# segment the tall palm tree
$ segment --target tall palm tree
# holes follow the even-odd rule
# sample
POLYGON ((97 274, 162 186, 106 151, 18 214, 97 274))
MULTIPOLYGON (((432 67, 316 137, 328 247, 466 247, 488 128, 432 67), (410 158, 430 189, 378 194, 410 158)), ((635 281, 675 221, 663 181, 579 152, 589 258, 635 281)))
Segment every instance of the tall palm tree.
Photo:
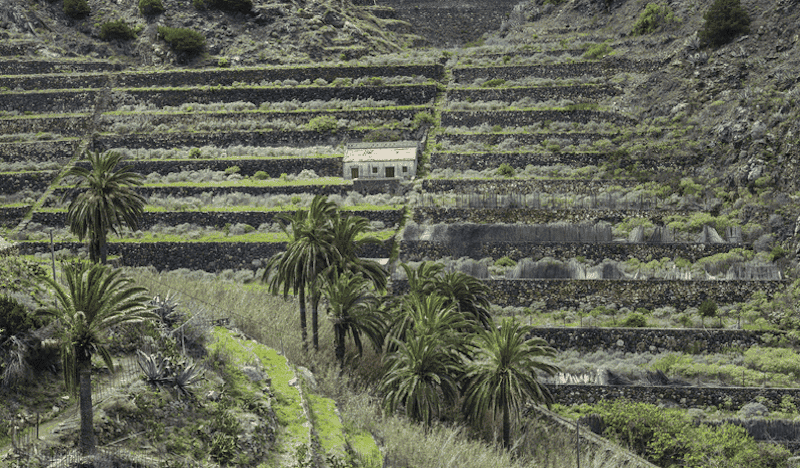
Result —
POLYGON ((57 305, 39 311, 40 314, 49 315, 57 319, 61 327, 61 355, 66 387, 72 392, 78 390, 79 396, 81 427, 79 443, 79 449, 82 454, 92 453, 96 447, 93 429, 92 393, 91 388, 91 362, 93 354, 99 354, 111 372, 114 370, 112 358, 105 344, 104 333, 110 328, 123 323, 158 318, 147 308, 149 299, 144 288, 132 286, 132 280, 120 276, 120 270, 111 270, 103 264, 89 264, 80 262, 63 264, 63 271, 67 288, 49 278, 44 278, 53 289, 57 305))
POLYGON ((428 294, 413 292, 402 298, 399 305, 392 313, 388 334, 389 342, 387 346, 388 351, 396 350, 397 344, 406 340, 409 333, 423 334, 432 336, 440 340, 442 344, 447 346, 456 351, 462 351, 465 343, 465 332, 473 330, 472 325, 455 308, 445 297, 439 295, 435 292, 428 294))
POLYGON ((285 298, 291 290, 298 295, 302 338, 305 347, 307 340, 306 309, 306 291, 311 290, 312 314, 312 334, 314 347, 318 350, 318 276, 327 268, 338 261, 338 253, 334 247, 330 226, 330 221, 335 215, 336 206, 325 197, 316 195, 308 210, 299 210, 292 216, 280 218, 284 232, 290 237, 285 251, 273 256, 267 263, 262 279, 274 294, 278 294, 281 290, 285 298))
POLYGON ((358 254, 363 246, 369 244, 381 244, 380 240, 376 237, 363 235, 371 230, 371 226, 366 218, 339 211, 332 220, 331 227, 334 245, 339 253, 341 261, 336 270, 340 272, 347 270, 360 274, 374 285, 375 289, 382 292, 386 290, 387 280, 387 273, 377 262, 360 258, 358 254))
POLYGON ((385 323, 379 311, 375 306, 376 302, 368 289, 369 281, 359 274, 357 276, 348 270, 340 274, 333 272, 334 277, 325 282, 323 293, 329 301, 329 317, 333 324, 334 332, 335 355, 340 364, 340 368, 344 366, 345 343, 348 333, 352 336, 359 355, 363 352, 361 334, 365 335, 378 350, 383 344, 385 323))
POLYGON ((492 326, 487 330, 482 330, 477 336, 475 342, 476 352, 466 367, 466 385, 464 393, 463 408, 468 419, 480 425, 495 421, 498 415, 502 415, 502 432, 504 447, 510 447, 511 418, 520 414, 526 401, 550 404, 553 398, 547 389, 539 382, 538 373, 542 372, 553 375, 559 368, 541 359, 554 357, 556 352, 540 339, 526 339, 530 328, 506 318, 499 327, 492 326))
POLYGON ((395 413, 402 405, 407 416, 430 426, 434 418, 439 418, 444 410, 452 406, 459 398, 459 386, 458 381, 463 371, 461 356, 442 343, 440 336, 410 331, 405 342, 397 342, 397 350, 386 357, 387 370, 380 384, 380 389, 383 394, 383 405, 385 410, 395 413))
MULTIPOLYGON (((109 231, 119 235, 119 228, 123 223, 133 230, 138 229, 138 222, 144 211, 145 200, 141 195, 135 192, 134 187, 141 185, 143 179, 141 175, 130 170, 130 166, 117 167, 122 157, 119 153, 109 152, 105 154, 89 152, 88 157, 92 169, 76 166, 71 167, 65 175, 79 177, 76 189, 86 189, 72 199, 67 212, 67 222, 72 233, 78 236, 79 240, 88 239, 90 257, 91 261, 105 263, 107 259, 107 236, 109 231)), ((64 200, 70 196, 73 191, 66 191, 64 195, 64 200)))
POLYGON ((436 291, 441 295, 447 298, 461 312, 478 325, 484 328, 488 328, 491 322, 490 303, 488 296, 489 289, 483 281, 462 272, 455 271, 442 274, 433 281, 436 291))

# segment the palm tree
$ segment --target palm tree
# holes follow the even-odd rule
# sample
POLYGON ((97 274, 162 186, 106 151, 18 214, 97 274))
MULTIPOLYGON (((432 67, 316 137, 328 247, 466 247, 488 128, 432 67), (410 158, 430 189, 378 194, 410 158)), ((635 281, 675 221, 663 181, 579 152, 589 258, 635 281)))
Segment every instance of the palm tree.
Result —
POLYGON ((325 197, 317 195, 312 201, 309 210, 298 210, 293 216, 281 218, 284 232, 290 237, 285 251, 274 256, 268 261, 262 279, 274 294, 278 294, 281 289, 285 298, 291 290, 298 295, 302 340, 305 347, 307 340, 306 315, 306 290, 310 289, 312 297, 312 332, 314 348, 318 350, 318 290, 317 286, 318 276, 327 268, 338 261, 338 254, 333 245, 333 240, 330 228, 330 221, 335 215, 336 206, 325 197))
POLYGON ((363 352, 361 334, 365 335, 372 343, 376 349, 380 348, 383 342, 385 323, 379 311, 375 306, 376 301, 367 288, 369 281, 362 276, 346 271, 340 274, 334 272, 334 277, 326 282, 323 288, 323 293, 329 300, 329 318, 333 322, 334 332, 335 355, 340 364, 340 368, 344 366, 345 343, 348 333, 352 336, 359 355, 363 352))
POLYGON ((477 336, 475 342, 476 352, 466 367, 466 384, 464 394, 463 408, 468 420, 482 425, 496 420, 497 416, 502 415, 502 432, 504 447, 510 447, 511 418, 520 414, 524 405, 527 401, 550 404, 553 398, 547 389, 539 382, 538 373, 543 372, 551 375, 558 371, 557 367, 540 359, 555 357, 555 351, 540 339, 526 339, 530 328, 510 319, 504 319, 499 327, 492 326, 487 330, 482 330, 477 336))
POLYGON ((450 347, 455 351, 464 351, 463 347, 466 342, 465 332, 473 330, 472 325, 456 310, 454 305, 450 304, 448 299, 435 293, 425 294, 418 292, 412 292, 402 298, 399 305, 393 312, 388 333, 389 342, 387 348, 390 352, 396 349, 398 343, 405 341, 410 333, 429 335, 441 340, 442 344, 450 347))
POLYGON ((112 270, 101 264, 89 264, 80 262, 63 264, 63 271, 66 282, 66 288, 50 278, 44 278, 53 289, 57 305, 39 311, 40 314, 53 316, 61 325, 61 354, 66 388, 74 393, 78 388, 81 425, 79 449, 82 454, 94 453, 95 443, 93 424, 91 380, 91 362, 93 354, 99 354, 110 371, 114 370, 112 358, 105 344, 103 334, 110 328, 123 323, 158 318, 147 307, 148 299, 145 288, 131 286, 132 280, 120 276, 120 270, 112 270))
POLYGON ((478 325, 484 328, 488 328, 491 322, 490 303, 488 296, 489 289, 483 281, 462 272, 447 272, 433 280, 437 292, 448 299, 461 312, 478 325))
POLYGON ((383 395, 383 404, 385 411, 394 412, 400 407, 404 407, 406 415, 410 418, 420 421, 429 427, 434 418, 439 418, 444 410, 452 406, 457 400, 459 396, 458 380, 463 371, 461 357, 448 346, 443 346, 440 336, 422 333, 410 332, 405 342, 397 342, 397 350, 386 357, 387 369, 379 387, 383 395))
POLYGON ((360 258, 358 254, 361 248, 367 244, 380 244, 381 242, 378 238, 371 236, 361 236, 371 230, 370 222, 365 218, 347 213, 340 212, 332 219, 331 228, 334 245, 340 255, 341 261, 337 267, 338 273, 347 270, 360 274, 374 285, 375 289, 381 292, 386 291, 387 273, 377 262, 360 258))
MULTIPOLYGON (((91 261, 105 263, 107 259, 107 236, 109 231, 119 235, 119 228, 123 223, 133 230, 138 229, 138 221, 143 213, 145 201, 141 195, 135 192, 134 187, 142 184, 142 175, 130 171, 130 166, 116 168, 122 157, 119 153, 109 152, 105 154, 89 152, 88 157, 92 169, 74 166, 67 171, 66 176, 76 176, 80 179, 75 189, 86 189, 72 199, 67 212, 67 222, 72 233, 78 236, 79 240, 88 239, 90 257, 91 261)), ((64 200, 71 195, 72 191, 64 192, 64 200)))

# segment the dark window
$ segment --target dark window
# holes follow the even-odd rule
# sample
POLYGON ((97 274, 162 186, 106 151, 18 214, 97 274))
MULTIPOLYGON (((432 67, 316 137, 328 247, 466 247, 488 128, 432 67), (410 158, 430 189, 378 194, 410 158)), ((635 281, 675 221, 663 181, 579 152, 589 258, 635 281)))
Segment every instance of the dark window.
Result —
POLYGON ((388 178, 394 178, 395 176, 395 168, 393 167, 386 167, 385 170, 385 177, 388 178))
POLYGON ((408 167, 407 166, 403 166, 402 168, 402 172, 405 173, 409 172, 408 171, 408 167))
POLYGON ((379 173, 378 172, 378 167, 373 167, 372 169, 372 173, 375 174, 379 173))
POLYGON ((359 176, 359 169, 358 167, 355 167, 351 168, 351 175, 352 179, 357 179, 359 176))

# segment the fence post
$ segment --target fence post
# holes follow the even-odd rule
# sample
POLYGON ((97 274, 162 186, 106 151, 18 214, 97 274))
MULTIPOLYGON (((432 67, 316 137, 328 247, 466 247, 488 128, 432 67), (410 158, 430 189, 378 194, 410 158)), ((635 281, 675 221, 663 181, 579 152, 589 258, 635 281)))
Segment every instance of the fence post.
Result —
POLYGON ((580 421, 578 418, 576 421, 576 450, 577 464, 577 468, 580 468, 580 421))

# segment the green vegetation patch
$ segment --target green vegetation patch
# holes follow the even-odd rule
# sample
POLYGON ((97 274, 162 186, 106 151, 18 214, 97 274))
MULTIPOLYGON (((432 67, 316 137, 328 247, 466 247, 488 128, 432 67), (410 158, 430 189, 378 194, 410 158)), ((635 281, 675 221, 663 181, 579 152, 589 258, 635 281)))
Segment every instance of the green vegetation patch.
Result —
POLYGON ((203 50, 206 44, 206 38, 200 33, 191 29, 185 28, 174 28, 163 26, 158 26, 158 33, 161 38, 170 45, 172 49, 178 52, 193 53, 198 53, 203 50))
POLYGON ((649 3, 641 13, 632 30, 632 35, 640 35, 653 33, 663 26, 681 21, 676 17, 672 9, 667 4, 649 3))
POLYGON ((333 453, 340 456, 345 454, 346 441, 343 433, 344 429, 341 421, 336 412, 336 406, 333 400, 312 394, 307 393, 307 397, 310 407, 314 423, 314 428, 316 429, 320 444, 326 453, 333 453))

